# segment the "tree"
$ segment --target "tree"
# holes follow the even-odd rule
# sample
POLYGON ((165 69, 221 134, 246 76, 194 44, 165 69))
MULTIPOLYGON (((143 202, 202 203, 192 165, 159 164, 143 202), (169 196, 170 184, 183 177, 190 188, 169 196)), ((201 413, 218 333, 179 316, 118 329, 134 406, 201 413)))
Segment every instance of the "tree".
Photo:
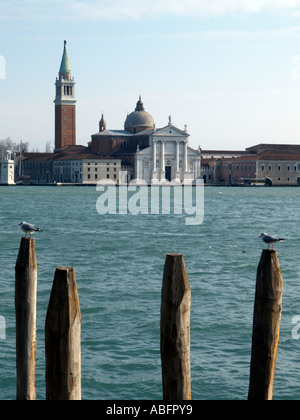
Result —
POLYGON ((51 153, 53 152, 53 148, 51 140, 50 142, 49 140, 46 144, 45 149, 45 153, 51 153))
POLYGON ((9 151, 20 153, 20 152, 24 153, 28 151, 29 147, 29 143, 27 142, 23 142, 22 140, 19 142, 14 142, 9 136, 8 138, 0 140, 0 158, 3 159, 6 150, 11 150, 9 151))

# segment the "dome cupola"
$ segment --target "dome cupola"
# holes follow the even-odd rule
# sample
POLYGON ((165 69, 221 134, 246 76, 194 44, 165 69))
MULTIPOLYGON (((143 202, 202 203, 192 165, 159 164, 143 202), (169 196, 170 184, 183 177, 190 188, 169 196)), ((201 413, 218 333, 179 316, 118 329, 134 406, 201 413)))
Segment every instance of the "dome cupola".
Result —
POLYGON ((153 129, 155 125, 154 122, 153 118, 149 113, 145 111, 145 108, 140 96, 136 106, 135 111, 128 115, 125 122, 124 126, 126 131, 128 131, 134 134, 149 129, 153 129))

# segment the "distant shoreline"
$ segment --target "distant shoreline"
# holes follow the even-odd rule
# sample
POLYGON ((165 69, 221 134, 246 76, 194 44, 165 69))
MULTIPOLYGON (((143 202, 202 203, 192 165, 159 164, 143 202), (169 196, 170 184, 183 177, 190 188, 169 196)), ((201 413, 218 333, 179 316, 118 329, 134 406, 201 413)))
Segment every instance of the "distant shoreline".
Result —
MULTIPOLYGON (((31 184, 25 185, 21 184, 17 185, 18 184, 12 185, 0 185, 0 187, 96 187, 98 186, 97 182, 96 184, 64 183, 59 183, 55 184, 31 184)), ((203 184, 204 187, 223 188, 269 188, 271 186, 260 185, 262 186, 252 185, 235 185, 213 184, 203 184)), ((167 186, 174 187, 181 187, 185 185, 183 184, 176 185, 172 184, 168 184, 156 185, 149 184, 146 186, 150 187, 155 186, 155 187, 159 186, 163 187, 167 186)), ((299 185, 277 185, 270 188, 286 188, 286 187, 291 188, 299 188, 299 185)), ((115 187, 126 186, 145 186, 140 184, 116 184, 115 187)), ((191 186, 196 186, 195 184, 191 186)))

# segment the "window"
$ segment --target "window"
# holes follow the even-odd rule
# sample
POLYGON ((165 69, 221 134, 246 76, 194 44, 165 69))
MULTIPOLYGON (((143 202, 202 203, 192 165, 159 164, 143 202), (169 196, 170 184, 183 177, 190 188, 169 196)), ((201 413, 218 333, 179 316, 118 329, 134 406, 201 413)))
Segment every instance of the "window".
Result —
POLYGON ((92 178, 91 177, 90 173, 89 175, 88 173, 88 179, 92 178))
POLYGON ((109 179, 109 174, 107 174, 107 179, 109 179))
POLYGON ((281 171, 281 165, 278 165, 278 171, 281 171))
POLYGON ((262 172, 263 171, 265 170, 265 166, 263 164, 261 167, 262 172))
POLYGON ((145 162, 145 168, 148 168, 149 166, 149 162, 145 162))
POLYGON ((270 171, 272 171, 272 166, 270 164, 268 167, 269 172, 270 171))
POLYGON ((287 165, 287 171, 290 172, 290 165, 287 165))

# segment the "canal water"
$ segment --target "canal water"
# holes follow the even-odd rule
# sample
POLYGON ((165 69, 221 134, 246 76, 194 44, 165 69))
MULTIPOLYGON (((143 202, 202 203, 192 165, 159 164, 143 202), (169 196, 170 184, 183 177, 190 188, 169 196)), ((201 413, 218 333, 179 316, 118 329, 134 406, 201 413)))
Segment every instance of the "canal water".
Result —
POLYGON ((282 323, 274 393, 274 399, 298 399, 300 395, 300 351, 299 328, 293 322, 300 313, 300 190, 296 188, 228 188, 206 187, 204 197, 205 214, 203 223, 198 225, 186 225, 186 214, 99 214, 96 207, 100 194, 94 187, 0 187, 0 399, 16 399, 15 329, 14 306, 14 269, 22 233, 18 226, 21 221, 33 222, 44 231, 35 235, 38 266, 37 355, 37 399, 45 399, 44 323, 56 266, 75 266, 82 314, 82 399, 162 399, 162 389, 160 355, 160 303, 163 270, 166 252, 184 253, 192 292, 191 345, 192 399, 246 399, 248 392, 256 270, 264 244, 257 237, 264 232, 287 238, 286 242, 276 246, 282 268, 284 283, 282 323))

